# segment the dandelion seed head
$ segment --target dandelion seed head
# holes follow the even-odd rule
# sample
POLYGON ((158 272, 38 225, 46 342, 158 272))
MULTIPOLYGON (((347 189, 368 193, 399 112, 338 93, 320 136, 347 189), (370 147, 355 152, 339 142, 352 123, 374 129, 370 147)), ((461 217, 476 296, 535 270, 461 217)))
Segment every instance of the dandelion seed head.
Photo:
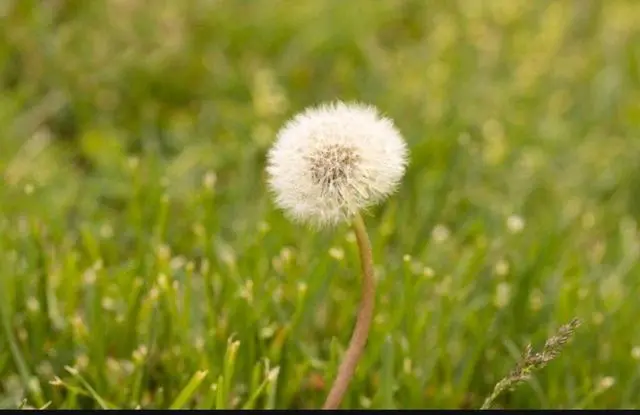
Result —
POLYGON ((268 154, 267 167, 268 181, 276 203, 293 220, 318 226, 338 224, 349 219, 357 212, 380 202, 394 192, 405 172, 408 161, 408 151, 405 141, 390 119, 381 116, 374 107, 357 103, 334 102, 307 109, 289 120, 278 133, 276 141, 268 154))

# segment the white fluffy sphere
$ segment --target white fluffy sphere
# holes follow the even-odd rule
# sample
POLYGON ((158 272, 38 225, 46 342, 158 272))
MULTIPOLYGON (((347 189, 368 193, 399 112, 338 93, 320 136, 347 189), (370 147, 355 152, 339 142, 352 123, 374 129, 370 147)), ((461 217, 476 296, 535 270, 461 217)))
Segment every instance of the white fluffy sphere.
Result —
POLYGON ((307 109, 290 119, 278 133, 276 141, 268 153, 267 168, 269 186, 274 195, 276 204, 293 220, 318 226, 333 225, 348 220, 358 211, 378 203, 395 191, 406 170, 408 155, 408 150, 405 142, 391 120, 380 115, 374 107, 358 103, 352 104, 337 102, 307 109))

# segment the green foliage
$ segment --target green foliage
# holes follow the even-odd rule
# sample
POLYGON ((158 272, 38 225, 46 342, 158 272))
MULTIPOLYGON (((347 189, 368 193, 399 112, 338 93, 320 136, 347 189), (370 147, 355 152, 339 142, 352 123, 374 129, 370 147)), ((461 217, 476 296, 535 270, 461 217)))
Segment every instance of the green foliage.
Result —
POLYGON ((411 164, 399 192, 367 216, 379 276, 376 316, 368 347, 343 407, 478 408, 500 378, 512 368, 526 344, 542 342, 561 324, 577 316, 584 322, 568 350, 532 376, 526 386, 500 396, 495 405, 510 408, 640 408, 639 254, 640 170, 640 3, 634 0, 584 1, 471 0, 441 1, 198 0, 145 2, 140 0, 2 0, 0 12, 0 407, 101 408, 316 408, 321 405, 351 332, 359 296, 355 239, 347 227, 318 233, 290 223, 272 205, 263 176, 265 152, 284 120, 306 106, 330 99, 359 100, 374 104, 395 120, 411 147, 411 164))

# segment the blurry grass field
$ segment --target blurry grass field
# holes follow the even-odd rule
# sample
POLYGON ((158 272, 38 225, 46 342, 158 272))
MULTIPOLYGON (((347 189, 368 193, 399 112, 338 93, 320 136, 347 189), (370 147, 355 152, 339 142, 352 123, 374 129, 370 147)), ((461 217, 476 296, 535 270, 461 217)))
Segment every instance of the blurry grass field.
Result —
POLYGON ((318 232, 290 223, 273 205, 265 184, 264 155, 283 121, 306 106, 333 99, 368 101, 393 119, 411 147, 410 167, 398 193, 366 216, 379 275, 376 316, 367 350, 343 406, 349 408, 477 408, 512 366, 528 341, 536 348, 561 325, 578 316, 584 323, 563 353, 525 385, 497 400, 505 408, 640 408, 640 92, 640 2, 634 0, 284 1, 2 0, 0 12, 0 407, 102 408, 316 408, 321 405, 350 335, 360 294, 357 250, 349 228, 318 232))

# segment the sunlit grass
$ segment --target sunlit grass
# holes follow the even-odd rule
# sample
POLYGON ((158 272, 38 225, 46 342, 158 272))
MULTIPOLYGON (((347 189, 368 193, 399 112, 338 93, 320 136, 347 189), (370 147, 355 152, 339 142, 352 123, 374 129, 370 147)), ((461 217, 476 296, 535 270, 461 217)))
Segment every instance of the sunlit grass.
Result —
POLYGON ((138 1, 51 1, 44 5, 24 0, 7 0, 0 9, 0 407, 99 408, 319 408, 348 341, 358 302, 358 259, 354 236, 348 228, 317 233, 291 224, 271 205, 263 171, 265 151, 284 119, 308 105, 334 98, 369 101, 393 118, 412 148, 410 166, 400 191, 373 212, 376 225, 369 230, 378 264, 376 313, 368 346, 342 407, 349 408, 479 408, 496 383, 513 368, 528 343, 541 344, 563 324, 577 316, 583 323, 568 348, 517 390, 500 396, 494 406, 512 408, 638 408, 640 380, 639 279, 640 151, 640 3, 633 0, 557 2, 459 0, 454 2, 392 1, 364 2, 209 1, 159 2, 153 9, 138 1))

